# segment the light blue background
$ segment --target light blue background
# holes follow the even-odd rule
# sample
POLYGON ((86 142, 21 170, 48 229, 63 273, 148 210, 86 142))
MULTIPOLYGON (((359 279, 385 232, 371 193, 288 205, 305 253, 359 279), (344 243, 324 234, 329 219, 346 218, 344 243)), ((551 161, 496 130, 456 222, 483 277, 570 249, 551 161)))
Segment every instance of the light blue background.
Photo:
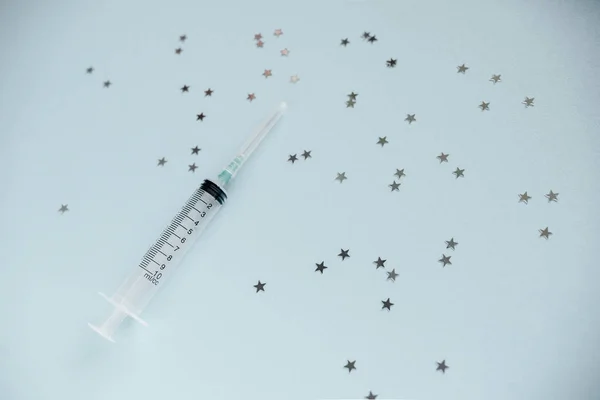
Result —
POLYGON ((287 1, 73 1, 4 1, 0 15, 1 69, 0 120, 0 246, 2 257, 0 287, 0 400, 58 399, 202 399, 299 400, 364 398, 370 390, 382 399, 453 400, 598 399, 600 374, 598 265, 599 83, 600 8, 596 1, 506 1, 444 0, 291 2, 287 1), (111 309, 95 292, 113 293, 202 179, 213 176, 229 161, 252 130, 281 100, 288 100, 290 110, 230 188, 230 200, 178 272, 143 315, 151 327, 128 323, 112 345, 88 329, 87 321, 100 323, 111 309), (380 256, 401 275, 394 284, 371 263, 380 256), (399 192, 388 191, 397 167, 407 172, 399 192), (286 158, 310 149, 314 158, 291 165, 286 158), (355 109, 345 108, 346 93, 359 92, 355 109), (252 36, 260 31, 266 39, 264 49, 256 49, 252 36), (372 45, 359 38, 366 29, 380 40, 372 45), (382 311, 380 301, 390 297, 395 304, 391 312, 382 311), (173 54, 182 33, 188 36, 180 56, 173 54), (554 235, 547 241, 539 237, 538 229, 548 226, 554 235), (558 203, 548 203, 544 196, 550 190, 560 193, 558 203), (527 206, 518 202, 518 194, 527 191, 533 197, 527 206), (452 255, 453 265, 441 268, 440 254, 452 255), (449 163, 439 164, 435 157, 441 152, 450 153, 449 163), (445 239, 459 241, 456 251, 445 250, 445 239), (443 358, 450 367, 444 374, 434 369, 443 358), (535 108, 523 107, 524 96, 535 97, 535 108), (260 279, 268 285, 258 295, 252 286, 260 279), (351 375, 343 367, 347 360, 358 360, 351 375), (350 249, 351 258, 341 262, 339 248, 350 249), (314 272, 317 261, 329 266, 323 275, 314 272), (343 170, 349 178, 342 185, 333 179, 343 170), (465 169, 465 179, 451 175, 456 166, 465 169), (384 67, 390 57, 399 59, 395 70, 384 67), (491 102, 489 113, 476 108, 481 101, 491 102), (470 68, 465 75, 455 73, 463 61, 470 68), (412 126, 403 121, 408 112, 417 116, 412 126), (379 136, 388 136, 385 148, 375 145, 379 136), (488 82, 492 74, 502 74, 502 83, 488 82), (155 164, 163 155, 169 161, 162 169, 155 164), (189 154, 195 144, 203 149, 197 157, 189 154), (69 204, 69 213, 57 213, 60 204, 69 204), (200 111, 208 115, 203 123, 194 121, 200 111), (295 73, 302 79, 293 86, 288 78, 295 73), (187 169, 193 161, 199 166, 194 175, 187 169), (346 49, 338 44, 347 36, 351 43, 346 49), (268 80, 261 75, 265 68, 274 72, 268 80), (101 86, 106 78, 114 83, 108 90, 101 86), (279 56, 282 48, 290 49, 289 58, 279 56), (211 99, 202 92, 209 87, 215 91, 211 99), (192 86, 188 94, 178 91, 185 84, 192 86), (249 92, 257 94, 254 102, 245 101, 249 92))

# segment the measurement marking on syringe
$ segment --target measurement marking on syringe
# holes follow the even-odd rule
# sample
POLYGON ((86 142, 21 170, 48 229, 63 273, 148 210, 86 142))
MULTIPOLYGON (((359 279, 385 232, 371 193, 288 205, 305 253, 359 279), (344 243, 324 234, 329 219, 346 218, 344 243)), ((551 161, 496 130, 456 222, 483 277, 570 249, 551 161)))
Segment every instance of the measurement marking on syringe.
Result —
POLYGON ((194 222, 196 221, 187 215, 186 216, 187 218, 194 222))
POLYGON ((149 273, 153 273, 147 269, 143 267, 140 267, 149 273))
POLYGON ((160 266, 161 264, 157 262, 153 259, 151 261, 160 266))

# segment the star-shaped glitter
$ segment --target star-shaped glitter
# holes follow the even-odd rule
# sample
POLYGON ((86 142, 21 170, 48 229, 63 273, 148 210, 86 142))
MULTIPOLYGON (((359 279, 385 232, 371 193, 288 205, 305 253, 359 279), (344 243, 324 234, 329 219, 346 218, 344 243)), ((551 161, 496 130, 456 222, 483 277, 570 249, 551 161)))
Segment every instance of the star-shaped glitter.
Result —
POLYGON ((436 157, 436 158, 440 160, 440 165, 443 162, 448 162, 448 158, 449 154, 446 154, 442 152, 441 154, 436 157))
POLYGON ((86 69, 86 73, 89 74, 93 73, 94 69, 93 67, 89 67, 86 69))
POLYGON ((271 76, 272 76, 272 74, 271 70, 269 70, 265 69, 262 75, 266 77, 264 78, 267 78, 271 76))
POLYGON ((522 194, 519 194, 519 202, 524 202, 522 203, 528 204, 528 200, 531 199, 531 196, 528 195, 527 191, 522 194))
POLYGON ((349 43, 350 45, 350 40, 349 42, 348 38, 343 39, 341 40, 341 44, 339 44, 346 47, 349 43))
POLYGON ((400 275, 395 272, 395 269, 394 269, 391 271, 387 272, 387 276, 386 280, 392 280, 390 281, 395 282, 396 277, 400 275))
POLYGON ((189 92, 190 87, 186 85, 184 85, 180 90, 183 92, 181 93, 188 92, 189 92))
POLYGON ((247 100, 251 102, 256 99, 256 97, 254 93, 251 93, 247 95, 247 100))
POLYGON ((283 33, 282 29, 276 29, 274 32, 274 36, 278 37, 282 35, 283 35, 283 33))
POLYGON ((193 154, 198 155, 201 150, 198 146, 193 147, 195 148, 191 148, 192 153, 191 154, 193 155, 195 155, 193 154))
POLYGON ((387 141, 387 136, 383 137, 379 137, 379 139, 377 143, 378 145, 379 143, 382 147, 386 144, 390 142, 387 141))
POLYGON ((382 268, 386 268, 385 267, 384 263, 385 265, 386 260, 382 260, 379 256, 378 259, 372 263, 376 264, 376 269, 382 268))
POLYGON ((372 44, 378 40, 374 34, 372 37, 371 35, 368 39, 368 43, 369 42, 372 44))
POLYGON ((319 273, 323 274, 324 270, 328 268, 324 265, 324 261, 320 262, 322 263, 316 263, 314 264, 318 267, 315 270, 315 272, 321 272, 319 273))
POLYGON ((256 42, 256 47, 259 48, 263 48, 264 46, 264 42, 260 40, 256 42))
POLYGON ((112 83, 110 83, 112 82, 108 80, 104 82, 103 85, 105 88, 109 88, 112 83))
POLYGON ((297 76, 299 75, 294 75, 290 77, 290 82, 295 84, 296 83, 301 79, 297 76))
POLYGON ((394 175, 398 177, 400 179, 405 176, 407 175, 404 173, 404 169, 396 169, 396 171, 394 175))
POLYGON ((446 245, 446 248, 449 249, 455 250, 455 245, 456 247, 459 243, 454 241, 454 240, 452 237, 449 241, 445 241, 446 245))
POLYGON ((198 120, 203 121, 203 120, 206 116, 202 113, 198 114, 197 115, 197 122, 198 120))
POLYGON ((354 108, 354 104, 355 106, 356 101, 349 99, 351 100, 346 101, 346 107, 349 108, 354 108))
POLYGON ((355 101, 356 101, 356 97, 358 96, 358 93, 352 92, 346 96, 349 97, 350 100, 355 101))
POLYGON ((347 368, 349 373, 354 369, 356 369, 355 365, 356 361, 356 360, 353 361, 347 360, 347 364, 343 367, 346 368, 347 368))
POLYGON ((392 184, 388 185, 391 189, 392 193, 394 191, 399 191, 400 183, 398 183, 394 180, 392 184))
POLYGON ((194 173, 197 168, 197 165, 196 167, 195 163, 192 164, 187 167, 189 167, 188 171, 190 171, 194 173))
POLYGON ((385 62, 388 68, 392 68, 396 66, 398 60, 391 58, 385 62))
POLYGON ((521 103, 524 104, 526 108, 529 107, 533 107, 534 105, 534 98, 525 97, 525 100, 521 103))
POLYGON ((312 158, 311 153, 311 151, 308 151, 304 150, 301 156, 305 158, 303 159, 306 160, 308 158, 312 158))
POLYGON ((369 390, 369 394, 364 398, 370 400, 374 400, 376 399, 378 395, 374 394, 370 391, 369 390))
POLYGON ((443 267, 445 267, 447 265, 452 265, 451 260, 450 262, 451 256, 447 256, 443 254, 442 253, 442 258, 437 261, 443 263, 443 267))
POLYGON ((551 202, 555 202, 559 201, 557 200, 559 193, 554 193, 551 189, 550 192, 544 196, 548 199, 549 204, 551 202))
POLYGON ((179 38, 179 40, 182 42, 186 42, 184 41, 188 38, 187 37, 184 33, 184 35, 181 35, 179 38))
POLYGON ((495 84, 501 81, 501 75, 497 75, 493 74, 490 80, 492 82, 495 84))
POLYGON ((463 177, 464 179, 464 173, 465 169, 461 169, 457 167, 455 171, 452 173, 456 175, 456 179, 460 178, 458 177, 463 177))
POLYGON ((482 103, 477 107, 481 108, 482 112, 488 110, 489 112, 489 107, 490 103, 488 102, 482 101, 482 103))
POLYGON ((261 40, 262 38, 262 34, 260 33, 254 35, 254 40, 261 40))
POLYGON ((258 293, 260 291, 265 291, 264 286, 265 288, 266 283, 261 283, 260 279, 257 284, 252 287, 256 288, 256 293, 258 293))
POLYGON ((460 73, 465 74, 466 72, 469 68, 464 64, 463 64, 457 67, 457 73, 460 73))
POLYGON ((337 173, 336 181, 337 180, 341 181, 340 182, 340 184, 345 180, 348 178, 345 176, 345 172, 341 172, 343 173, 337 173))
POLYGON ((443 374, 444 373, 446 372, 444 371, 450 367, 445 364, 445 360, 441 361, 443 362, 437 362, 437 364, 436 371, 440 370, 443 374))
POLYGON ((160 159, 159 158, 157 166, 164 166, 166 163, 167 161, 164 157, 160 159))
POLYGON ((69 211, 68 206, 68 204, 63 204, 65 205, 61 205, 60 209, 57 211, 60 212, 61 214, 65 214, 64 213, 69 211))
POLYGON ((383 302, 382 309, 386 309, 391 310, 391 307, 395 304, 390 301, 390 298, 386 299, 388 300, 382 301, 381 300, 382 304, 383 302))
POLYGON ((180 48, 176 48, 175 50, 175 54, 180 55, 182 52, 183 51, 182 48, 178 47, 180 48))
POLYGON ((287 48, 282 49, 280 52, 282 57, 283 56, 288 56, 290 52, 289 51, 287 48))
POLYGON ((407 114, 407 115, 404 121, 407 121, 410 125, 412 122, 416 122, 415 114, 407 114))
POLYGON ((294 155, 289 155, 288 161, 292 163, 292 164, 296 161, 298 160, 296 154, 292 154, 294 155))
POLYGON ((208 88, 208 89, 204 91, 205 95, 205 97, 211 97, 213 92, 215 92, 210 88, 208 88))
POLYGON ((349 249, 347 250, 341 249, 341 252, 337 255, 342 258, 342 261, 346 259, 344 258, 348 258, 350 257, 349 253, 349 249))
POLYGON ((361 37, 365 40, 369 39, 370 35, 371 37, 370 32, 367 32, 365 31, 362 35, 361 37))
POLYGON ((550 229, 547 227, 543 229, 539 229, 540 235, 540 237, 544 237, 545 239, 549 239, 550 236, 554 234, 548 230, 550 229))

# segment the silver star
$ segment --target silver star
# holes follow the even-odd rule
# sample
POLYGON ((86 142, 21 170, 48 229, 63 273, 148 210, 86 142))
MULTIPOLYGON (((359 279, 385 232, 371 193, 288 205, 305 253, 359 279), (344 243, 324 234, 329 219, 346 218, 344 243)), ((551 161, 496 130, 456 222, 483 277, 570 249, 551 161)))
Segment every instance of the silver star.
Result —
POLYGON ((311 151, 307 151, 305 150, 302 154, 302 155, 306 161, 307 158, 312 158, 311 153, 311 151))
POLYGON ((336 181, 337 180, 341 181, 339 182, 341 183, 346 179, 348 178, 345 176, 345 172, 341 172, 343 173, 337 173, 336 181))
POLYGON ((393 181, 393 183, 389 185, 388 185, 391 189, 392 193, 394 191, 399 191, 399 188, 401 184, 400 183, 396 183, 396 181, 393 181))
POLYGON ((159 158, 157 166, 164 166, 166 163, 167 161, 164 157, 160 159, 159 158))
POLYGON ((404 173, 404 169, 398 170, 400 169, 396 169, 396 173, 394 175, 398 177, 400 179, 405 176, 407 175, 404 173))
POLYGON ((191 164, 193 165, 189 165, 189 170, 187 171, 195 172, 195 169, 197 169, 197 165, 196 167, 195 163, 191 164))
POLYGON ((491 79, 489 80, 491 81, 495 84, 501 81, 501 75, 492 75, 491 79))
POLYGON ((483 101, 482 102, 478 107, 481 108, 482 111, 486 111, 487 109, 489 112, 489 107, 490 103, 489 102, 487 103, 483 101))
POLYGON ((354 106, 355 104, 357 102, 351 99, 347 101, 346 100, 346 104, 347 108, 354 108, 354 106))
POLYGON ((396 277, 400 275, 395 272, 395 270, 394 268, 391 272, 387 272, 388 275, 386 280, 390 280, 394 282, 395 282, 396 277))
POLYGON ((554 193, 551 189, 550 192, 544 196, 548 199, 549 204, 551 202, 557 202, 557 198, 559 194, 560 193, 554 193))
POLYGON ((385 137, 379 137, 379 139, 377 143, 378 144, 379 144, 383 147, 384 145, 388 143, 386 135, 385 137))
POLYGON ((409 124, 413 123, 411 122, 416 122, 415 114, 407 114, 407 115, 404 121, 408 121, 409 124))
POLYGON ((64 204, 66 205, 61 205, 60 209, 57 211, 62 213, 60 214, 65 214, 63 213, 69 211, 68 206, 68 205, 64 204))
POLYGON ((442 152, 441 154, 436 157, 437 158, 440 160, 440 165, 443 162, 448 162, 448 158, 449 154, 445 154, 442 152))
POLYGON ((296 154, 292 154, 294 155, 289 155, 288 161, 292 163, 292 164, 296 161, 298 160, 296 154))

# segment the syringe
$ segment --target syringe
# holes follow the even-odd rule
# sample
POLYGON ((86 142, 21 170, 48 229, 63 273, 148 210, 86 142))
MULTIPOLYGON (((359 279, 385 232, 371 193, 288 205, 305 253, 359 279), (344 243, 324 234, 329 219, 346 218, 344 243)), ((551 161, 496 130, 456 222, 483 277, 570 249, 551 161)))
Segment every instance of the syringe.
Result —
POLYGON ((279 120, 287 107, 283 101, 274 112, 259 127, 242 148, 240 152, 218 176, 216 182, 206 179, 192 195, 161 235, 154 245, 149 249, 139 265, 111 297, 98 293, 114 306, 112 313, 100 326, 87 323, 93 330, 108 340, 114 342, 113 335, 122 322, 129 316, 144 325, 149 325, 139 317, 158 290, 173 273, 188 251, 204 229, 221 208, 227 197, 225 190, 245 162, 279 120))

